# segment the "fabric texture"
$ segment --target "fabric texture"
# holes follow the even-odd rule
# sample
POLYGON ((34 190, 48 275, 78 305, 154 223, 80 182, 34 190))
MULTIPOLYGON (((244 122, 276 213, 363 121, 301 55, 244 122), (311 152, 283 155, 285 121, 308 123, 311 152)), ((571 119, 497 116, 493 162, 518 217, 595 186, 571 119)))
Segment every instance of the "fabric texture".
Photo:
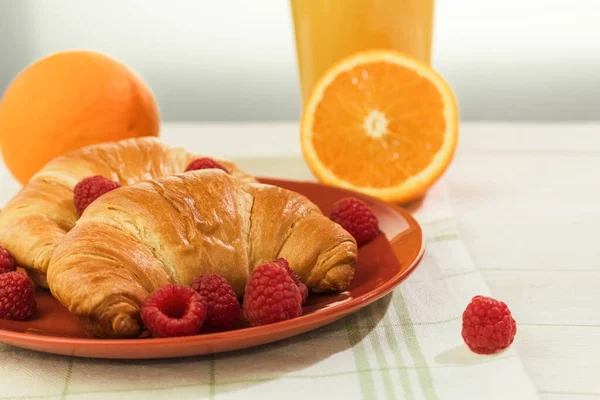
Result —
POLYGON ((180 359, 131 361, 83 359, 49 355, 0 344, 0 399, 82 399, 294 399, 320 398, 361 399, 537 399, 538 395, 513 347, 493 356, 482 356, 471 353, 461 339, 461 314, 472 297, 479 294, 491 295, 485 281, 473 264, 460 237, 458 226, 453 216, 444 183, 434 187, 422 202, 410 208, 427 235, 427 248, 420 267, 391 294, 371 305, 341 320, 317 330, 279 342, 225 354, 180 359))

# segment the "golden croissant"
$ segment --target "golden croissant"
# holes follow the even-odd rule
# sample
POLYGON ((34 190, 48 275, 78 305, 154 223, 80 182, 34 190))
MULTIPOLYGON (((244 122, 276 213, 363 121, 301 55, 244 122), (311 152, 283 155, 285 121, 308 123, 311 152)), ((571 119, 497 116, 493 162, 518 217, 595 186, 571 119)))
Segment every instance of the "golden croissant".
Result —
POLYGON ((90 205, 74 227, 59 244, 52 257, 48 270, 48 283, 53 295, 74 314, 78 315, 89 332, 97 336, 111 338, 136 337, 142 330, 139 313, 140 305, 148 294, 169 283, 189 284, 198 276, 204 274, 219 274, 226 278, 238 296, 242 295, 247 280, 254 267, 277 258, 285 258, 312 291, 344 291, 353 277, 357 253, 356 241, 349 233, 321 213, 317 206, 300 194, 274 186, 242 182, 217 169, 189 172, 120 188, 103 195, 90 205))
MULTIPOLYGON (((11 252, 19 265, 23 266, 38 285, 47 287, 46 273, 52 253, 68 231, 72 229, 79 217, 73 202, 73 188, 78 182, 87 177, 100 175, 126 185, 183 172, 191 161, 200 156, 188 152, 181 148, 171 147, 154 138, 139 138, 85 147, 65 155, 58 157, 49 163, 25 185, 0 213, 0 244, 11 252)), ((228 161, 217 159, 234 177, 248 182, 255 181, 253 177, 245 173, 228 161)))

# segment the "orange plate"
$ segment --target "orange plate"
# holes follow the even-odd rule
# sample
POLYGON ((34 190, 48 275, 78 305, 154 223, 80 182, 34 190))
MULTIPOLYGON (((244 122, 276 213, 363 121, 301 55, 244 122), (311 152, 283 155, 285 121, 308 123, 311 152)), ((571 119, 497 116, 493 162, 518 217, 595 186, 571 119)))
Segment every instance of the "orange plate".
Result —
POLYGON ((245 348, 280 340, 312 330, 337 320, 379 299, 390 292, 413 272, 424 254, 424 240, 421 228, 409 213, 397 207, 373 198, 345 190, 312 183, 265 179, 262 182, 273 184, 304 194, 321 208, 325 214, 329 213, 331 205, 337 199, 351 195, 361 198, 367 202, 379 219, 382 234, 359 250, 359 258, 354 279, 349 290, 341 294, 327 295, 310 295, 304 307, 304 314, 299 318, 261 327, 241 327, 235 330, 219 333, 206 333, 195 336, 175 338, 109 340, 92 338, 86 335, 77 318, 72 315, 46 291, 40 289, 37 294, 38 310, 32 320, 23 322, 0 320, 0 342, 29 349, 56 354, 84 357, 123 359, 144 359, 189 356, 222 352, 245 348))

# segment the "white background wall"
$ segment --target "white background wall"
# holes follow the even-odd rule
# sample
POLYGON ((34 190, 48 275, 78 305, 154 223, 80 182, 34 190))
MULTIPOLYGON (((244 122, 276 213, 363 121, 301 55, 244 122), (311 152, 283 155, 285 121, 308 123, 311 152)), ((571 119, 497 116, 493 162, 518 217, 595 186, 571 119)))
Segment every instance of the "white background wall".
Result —
MULTIPOLYGON (((292 25, 288 1, 284 0, 187 0, 171 1, 149 0, 114 0, 94 1, 72 0, 0 0, 0 92, 20 69, 40 57, 56 51, 74 48, 88 48, 102 51, 124 61, 144 76, 158 98, 164 120, 285 120, 298 118, 300 106, 292 25)), ((447 77, 458 95, 463 120, 600 120, 600 0, 437 0, 433 65, 447 77)))

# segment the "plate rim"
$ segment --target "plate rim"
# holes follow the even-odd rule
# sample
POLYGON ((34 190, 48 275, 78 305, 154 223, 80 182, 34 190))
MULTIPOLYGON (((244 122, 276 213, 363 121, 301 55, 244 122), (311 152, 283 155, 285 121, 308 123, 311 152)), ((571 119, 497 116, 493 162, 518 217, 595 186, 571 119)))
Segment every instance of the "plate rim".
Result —
MULTIPOLYGON (((290 182, 301 184, 317 185, 352 193, 359 197, 384 204, 409 221, 411 226, 417 227, 420 235, 421 245, 418 253, 409 265, 379 286, 361 295, 338 305, 334 305, 293 319, 262 326, 244 328, 235 330, 182 337, 156 338, 107 339, 93 338, 72 338, 63 336, 43 335, 0 329, 0 343, 4 343, 19 347, 30 349, 27 345, 40 345, 44 346, 57 345, 70 345, 77 348, 91 346, 98 351, 104 350, 116 350, 133 344, 149 349, 154 347, 177 346, 192 342, 202 342, 208 345, 223 340, 223 336, 232 341, 243 340, 270 335, 278 338, 263 342, 263 344, 274 342, 302 334, 333 322, 350 314, 376 301, 390 293, 413 273, 419 265, 425 253, 426 241, 424 231, 416 219, 406 210, 396 205, 367 195, 317 182, 288 179, 266 178, 259 178, 260 181, 279 182, 290 182), (288 331, 298 330, 302 330, 294 335, 279 337, 288 331), (310 327, 303 331, 303 327, 310 327)), ((73 354, 75 357, 131 359, 133 357, 102 357, 80 354, 73 354)), ((33 350, 52 354, 63 354, 45 350, 33 350)), ((170 357, 134 357, 162 359, 170 357)), ((391 243, 397 236, 386 239, 391 243)), ((239 349, 258 346, 240 346, 239 349)))

